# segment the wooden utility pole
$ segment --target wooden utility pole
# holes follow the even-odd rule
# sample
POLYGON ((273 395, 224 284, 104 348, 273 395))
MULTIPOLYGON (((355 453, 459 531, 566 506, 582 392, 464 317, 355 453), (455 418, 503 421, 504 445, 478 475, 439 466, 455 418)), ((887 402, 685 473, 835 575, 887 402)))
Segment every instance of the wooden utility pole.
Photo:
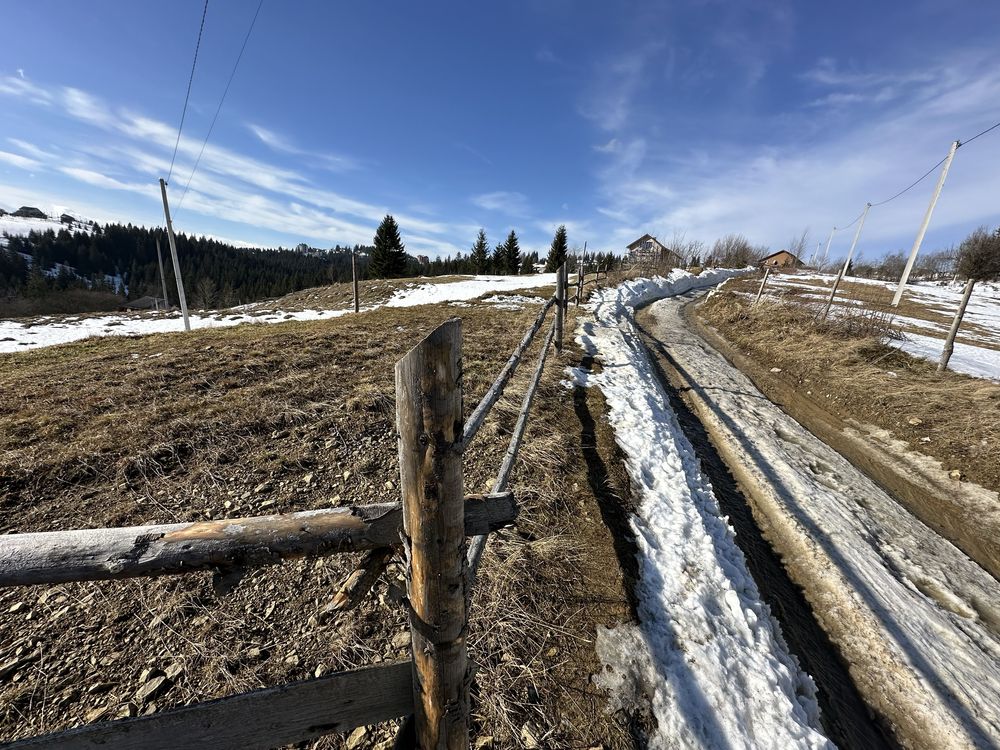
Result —
POLYGON ((955 339, 963 319, 976 282, 974 279, 969 279, 966 284, 960 304, 952 323, 947 337, 937 369, 938 373, 946 370, 954 349, 955 339))
POLYGON ((185 331, 190 331, 190 325, 186 298, 176 247, 176 242, 170 214, 166 189, 166 182, 161 178, 159 180, 167 228, 169 244, 177 288, 179 301, 182 313, 185 331))
POLYGON ((469 746, 469 722, 470 702, 466 644, 467 616, 466 542, 464 516, 462 459, 463 413, 461 378, 461 319, 450 319, 437 328, 395 365, 396 409, 404 534, 404 553, 408 562, 407 584, 412 645, 415 729, 418 747, 427 750, 466 750, 469 746))
POLYGON ((562 352, 562 345, 566 296, 566 287, 567 265, 565 262, 557 271, 556 290, 556 327, 555 342, 556 350, 562 352))
POLYGON ((873 204, 867 202, 865 208, 861 216, 859 225, 844 264, 834 281, 827 303, 821 317, 823 320, 827 317, 840 284, 849 267, 859 238, 868 213, 873 204))
POLYGON ((352 249, 352 273, 353 287, 354 309, 355 313, 359 313, 359 296, 358 281, 356 259, 356 249, 352 249))
POLYGON ((771 269, 771 266, 765 266, 765 273, 761 283, 757 294, 753 304, 757 304, 761 298, 767 283, 771 269))
POLYGON ((165 276, 162 258, 161 247, 159 237, 156 237, 156 244, 158 263, 165 308, 169 308, 169 301, 165 276))
POLYGON ((576 306, 579 306, 583 292, 584 283, 584 266, 586 255, 587 243, 585 242, 582 261, 578 256, 577 290, 575 302, 576 306))
POLYGON ((900 301, 917 256, 937 202, 942 191, 945 180, 957 149, 962 144, 957 139, 952 144, 943 165, 938 181, 912 248, 892 301, 892 306, 897 307, 900 301))

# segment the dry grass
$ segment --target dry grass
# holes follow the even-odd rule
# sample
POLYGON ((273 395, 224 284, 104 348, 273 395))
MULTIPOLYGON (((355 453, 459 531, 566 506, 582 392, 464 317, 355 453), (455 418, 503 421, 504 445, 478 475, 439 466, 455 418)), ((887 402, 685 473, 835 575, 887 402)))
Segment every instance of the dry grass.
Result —
MULTIPOLYGON (((280 512, 398 499, 392 366, 419 338, 454 313, 464 317, 466 410, 471 410, 538 310, 532 306, 514 313, 479 304, 463 309, 444 305, 379 311, 319 322, 255 325, 137 338, 103 338, 0 357, 0 505, 4 532, 175 521, 280 512)), ((19 658, 27 661, 0 684, 0 737, 14 739, 105 718, 141 713, 405 656, 391 640, 406 629, 404 612, 386 592, 401 571, 390 567, 363 608, 325 621, 318 614, 356 561, 342 556, 253 571, 224 599, 213 593, 208 575, 7 590, 0 594, 0 664, 19 658), (182 668, 169 692, 149 705, 133 702, 142 669, 182 668)), ((517 526, 494 537, 487 548, 474 605, 469 648, 477 664, 476 732, 500 748, 523 747, 522 728, 532 721, 551 747, 628 746, 626 727, 618 718, 605 716, 603 699, 588 683, 597 666, 591 642, 597 624, 610 625, 628 617, 628 603, 612 540, 587 481, 572 393, 558 384, 572 354, 548 363, 512 487, 524 506, 517 526)), ((488 490, 503 453, 532 364, 525 363, 465 460, 467 492, 488 490)), ((370 730, 361 747, 384 747, 393 730, 370 730)), ((330 736, 313 745, 340 748, 344 739, 330 736)))
POLYGON ((993 490, 1000 490, 1000 384, 952 372, 938 373, 933 363, 911 356, 885 343, 885 336, 891 334, 888 315, 879 311, 840 316, 825 322, 817 320, 815 307, 771 301, 752 306, 744 293, 755 285, 750 280, 728 285, 699 308, 699 313, 724 336, 764 367, 780 367, 783 376, 839 416, 884 428, 919 451, 939 459, 948 470, 959 469, 967 478, 993 490))

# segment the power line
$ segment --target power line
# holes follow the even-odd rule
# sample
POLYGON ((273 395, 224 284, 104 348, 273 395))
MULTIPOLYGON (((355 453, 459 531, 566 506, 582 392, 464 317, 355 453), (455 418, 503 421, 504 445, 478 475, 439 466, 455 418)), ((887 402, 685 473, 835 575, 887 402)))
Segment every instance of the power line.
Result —
POLYGON ((843 226, 835 226, 834 229, 836 231, 840 231, 848 229, 858 222, 866 211, 862 211, 850 224, 843 226))
POLYGON ((264 0, 260 0, 242 44, 240 51, 237 57, 223 93, 206 136, 188 179, 174 214, 176 216, 180 209, 199 164, 222 108, 224 102, 234 78, 261 9, 264 0))
POLYGON ((180 140, 192 86, 195 69, 207 12, 208 0, 205 0, 191 69, 180 122, 168 173, 167 183, 169 182, 174 164, 180 140))
POLYGON ((961 145, 966 145, 971 142, 983 135, 995 129, 1000 126, 1000 122, 997 123, 986 129, 977 134, 971 138, 961 143, 961 145))
POLYGON ((920 183, 936 170, 940 166, 941 166, 948 157, 946 156, 938 162, 919 178, 908 186, 891 197, 882 201, 871 204, 874 207, 881 206, 899 197, 920 183))

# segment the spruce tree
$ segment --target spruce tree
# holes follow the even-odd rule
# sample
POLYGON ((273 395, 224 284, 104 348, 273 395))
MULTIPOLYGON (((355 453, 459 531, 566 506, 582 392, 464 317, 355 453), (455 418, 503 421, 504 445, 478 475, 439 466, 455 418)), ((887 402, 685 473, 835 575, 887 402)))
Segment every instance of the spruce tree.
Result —
POLYGON ((568 247, 567 232, 565 225, 560 225, 556 231, 549 251, 545 268, 546 272, 554 272, 558 270, 566 260, 568 247))
POLYGON ((380 224, 376 232, 369 265, 369 273, 374 278, 391 278, 401 276, 406 268, 406 255, 401 239, 398 226, 393 216, 387 214, 380 224))
POLYGON ((489 264, 489 250, 485 232, 482 228, 479 231, 477 239, 471 249, 469 259, 472 265, 475 274, 483 274, 487 272, 489 264))
POLYGON ((504 250, 503 258, 504 266, 502 273, 510 275, 516 275, 519 269, 520 253, 519 242, 515 231, 511 230, 503 246, 504 250))
POLYGON ((506 254, 506 243, 504 242, 496 245, 491 255, 490 263, 491 265, 491 272, 495 274, 505 274, 506 254))

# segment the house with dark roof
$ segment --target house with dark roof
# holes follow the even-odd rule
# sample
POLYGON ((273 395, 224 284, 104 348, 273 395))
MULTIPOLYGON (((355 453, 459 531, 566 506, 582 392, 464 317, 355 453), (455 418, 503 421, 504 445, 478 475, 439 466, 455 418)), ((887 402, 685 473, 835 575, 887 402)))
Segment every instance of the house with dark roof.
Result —
POLYGON ((637 264, 651 263, 660 264, 665 262, 673 266, 682 265, 683 261, 679 254, 668 248, 653 236, 647 233, 637 239, 627 246, 630 260, 637 264))

